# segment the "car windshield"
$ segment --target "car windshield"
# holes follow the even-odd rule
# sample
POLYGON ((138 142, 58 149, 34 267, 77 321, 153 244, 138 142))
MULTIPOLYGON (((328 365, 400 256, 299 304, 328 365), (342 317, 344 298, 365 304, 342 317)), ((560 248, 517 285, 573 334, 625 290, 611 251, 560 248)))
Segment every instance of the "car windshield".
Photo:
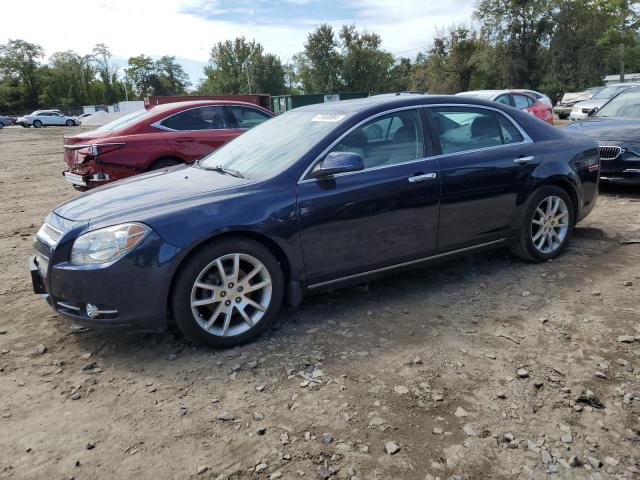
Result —
POLYGON ((331 131, 344 121, 346 114, 327 114, 314 111, 290 111, 263 123, 253 128, 202 159, 198 165, 203 168, 212 169, 219 167, 236 171, 249 178, 262 178, 271 176, 282 171, 297 160, 331 131))
POLYGON ((621 91, 630 87, 620 86, 610 86, 604 88, 597 93, 591 98, 596 99, 610 99, 612 98, 621 91))
POLYGON ((633 118, 640 118, 640 88, 624 91, 611 100, 598 111, 596 115, 598 117, 610 117, 633 118))
POLYGON ((116 131, 124 128, 134 123, 155 113, 157 113, 150 110, 141 109, 131 113, 118 118, 96 129, 95 131, 116 131))

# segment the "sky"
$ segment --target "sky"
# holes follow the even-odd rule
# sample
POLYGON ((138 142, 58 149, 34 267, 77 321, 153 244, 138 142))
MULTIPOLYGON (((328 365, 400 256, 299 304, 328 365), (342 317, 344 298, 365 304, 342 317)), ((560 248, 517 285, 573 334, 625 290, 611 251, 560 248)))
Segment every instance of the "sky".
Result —
POLYGON ((319 0, 41 0, 19 1, 5 0, 0 10, 0 43, 17 38, 42 45, 47 56, 58 51, 73 50, 80 54, 89 54, 96 43, 104 43, 110 48, 116 64, 124 66, 129 57, 143 54, 156 58, 165 55, 175 55, 195 84, 202 76, 202 70, 209 58, 211 48, 215 43, 240 36, 260 42, 268 53, 278 54, 285 63, 302 50, 307 34, 323 22, 336 26, 354 23, 358 29, 376 32, 383 38, 383 48, 397 56, 413 56, 430 46, 435 33, 454 24, 470 23, 475 0, 348 0, 343 1, 319 0))

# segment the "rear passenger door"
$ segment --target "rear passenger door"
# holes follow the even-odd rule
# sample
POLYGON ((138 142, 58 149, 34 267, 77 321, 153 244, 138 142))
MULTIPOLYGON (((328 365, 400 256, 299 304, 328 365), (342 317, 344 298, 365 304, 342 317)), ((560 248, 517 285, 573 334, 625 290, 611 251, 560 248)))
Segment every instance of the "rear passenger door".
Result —
POLYGON ((512 228, 517 203, 533 169, 542 159, 536 152, 536 146, 527 139, 508 117, 494 109, 475 107, 429 107, 436 152, 440 153, 441 195, 437 249, 441 253, 497 240, 506 237, 512 228))
POLYGON ((205 156, 240 134, 233 124, 225 107, 221 105, 198 107, 177 113, 159 122, 159 127, 170 132, 164 136, 176 153, 187 162, 192 162, 205 156))

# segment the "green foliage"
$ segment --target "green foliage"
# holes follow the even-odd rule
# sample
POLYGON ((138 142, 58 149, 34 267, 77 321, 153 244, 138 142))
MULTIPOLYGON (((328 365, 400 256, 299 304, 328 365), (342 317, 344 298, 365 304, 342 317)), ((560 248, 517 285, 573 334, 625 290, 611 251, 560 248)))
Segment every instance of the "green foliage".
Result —
MULTIPOLYGON (((454 93, 462 90, 508 88, 535 88, 557 98, 562 92, 575 91, 602 84, 604 75, 640 70, 640 2, 625 0, 479 0, 474 14, 479 28, 458 25, 438 33, 429 49, 418 54, 415 59, 397 58, 382 48, 382 38, 374 32, 358 31, 355 25, 344 25, 337 31, 328 24, 322 24, 308 34, 303 50, 285 64, 275 55, 265 52, 261 44, 241 37, 218 43, 212 48, 210 62, 204 69, 205 79, 196 87, 197 94, 265 93, 275 95, 286 93, 330 93, 350 91, 428 91, 432 93, 454 93)), ((90 55, 81 56, 72 51, 53 53, 43 65, 44 52, 41 46, 17 39, 0 45, 0 112, 16 114, 39 108, 71 108, 94 104, 110 104, 125 98, 142 98, 148 95, 178 95, 186 93, 189 86, 188 76, 173 56, 164 56, 155 61, 144 54, 130 58, 122 81, 106 44, 97 44, 90 55)))
POLYGON ((262 45, 254 40, 249 42, 242 36, 233 41, 229 40, 217 43, 212 49, 210 63, 204 68, 205 78, 199 85, 197 89, 198 94, 206 95, 264 93, 275 95, 283 93, 285 72, 279 58, 272 54, 265 54, 262 45))

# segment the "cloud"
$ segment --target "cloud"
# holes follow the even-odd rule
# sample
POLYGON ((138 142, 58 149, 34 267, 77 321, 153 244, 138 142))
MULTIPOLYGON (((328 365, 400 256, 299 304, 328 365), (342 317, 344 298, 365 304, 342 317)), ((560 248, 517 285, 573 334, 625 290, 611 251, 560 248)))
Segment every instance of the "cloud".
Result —
POLYGON ((302 49, 308 33, 319 24, 328 23, 334 26, 355 23, 358 28, 379 33, 383 40, 383 47, 395 54, 413 55, 430 44, 437 28, 443 28, 453 23, 469 23, 475 0, 444 2, 440 0, 364 0, 338 1, 306 0, 168 0, 160 2, 156 0, 111 0, 102 2, 87 0, 66 0, 61 9, 61 3, 48 0, 33 0, 29 2, 6 1, 2 8, 3 27, 0 33, 0 44, 11 38, 19 38, 42 45, 48 55, 57 51, 74 50, 81 54, 89 54, 96 43, 106 43, 115 57, 126 58, 144 53, 153 57, 172 55, 191 63, 189 69, 192 79, 197 67, 208 61, 211 47, 217 42, 242 36, 261 42, 267 51, 274 53, 286 61, 302 49))

